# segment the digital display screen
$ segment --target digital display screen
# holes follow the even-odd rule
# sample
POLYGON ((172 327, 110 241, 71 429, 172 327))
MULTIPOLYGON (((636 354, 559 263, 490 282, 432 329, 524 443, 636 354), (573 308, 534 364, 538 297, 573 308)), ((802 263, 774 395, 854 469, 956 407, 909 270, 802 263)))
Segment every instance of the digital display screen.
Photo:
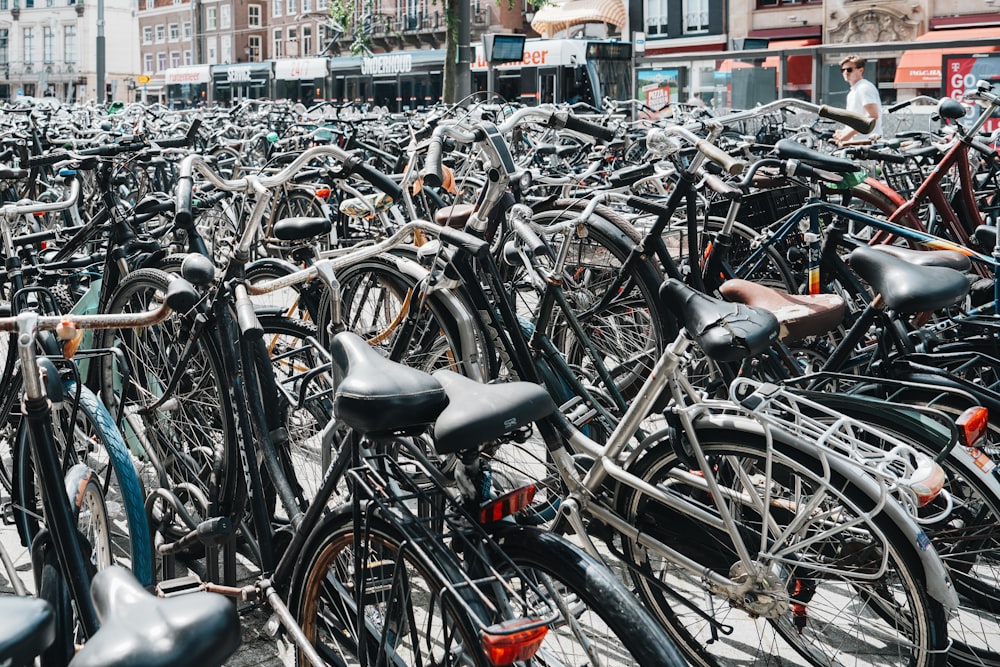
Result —
POLYGON ((523 57, 525 41, 526 37, 519 35, 494 35, 491 61, 502 63, 521 61, 523 57))
POLYGON ((631 56, 631 43, 589 43, 587 46, 587 60, 600 59, 629 59, 631 56))

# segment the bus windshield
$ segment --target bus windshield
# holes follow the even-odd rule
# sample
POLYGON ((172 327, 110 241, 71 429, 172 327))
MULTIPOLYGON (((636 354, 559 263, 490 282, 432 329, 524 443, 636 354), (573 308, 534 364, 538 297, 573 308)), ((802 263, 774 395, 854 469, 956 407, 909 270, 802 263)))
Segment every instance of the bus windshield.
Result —
POLYGON ((601 59, 589 62, 594 72, 593 76, 597 84, 597 93, 599 99, 609 98, 616 101, 625 101, 631 98, 631 85, 628 62, 619 60, 601 59))

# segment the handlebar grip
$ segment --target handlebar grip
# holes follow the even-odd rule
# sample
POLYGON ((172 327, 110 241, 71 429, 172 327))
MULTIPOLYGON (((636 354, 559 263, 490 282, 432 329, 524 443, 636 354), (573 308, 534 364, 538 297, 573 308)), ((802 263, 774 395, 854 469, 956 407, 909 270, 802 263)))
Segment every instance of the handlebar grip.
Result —
POLYGON ((359 176, 379 190, 387 194, 392 198, 394 202, 400 202, 404 196, 401 188, 394 180, 384 173, 365 163, 360 161, 350 167, 350 172, 359 176))
POLYGON ((743 193, 740 189, 727 183, 716 175, 708 173, 704 177, 705 185, 713 191, 727 199, 732 200, 740 198, 743 193))
POLYGON ((828 105, 822 105, 817 113, 822 117, 828 118, 842 123, 861 133, 866 134, 870 133, 876 125, 877 119, 855 113, 842 108, 832 107, 828 105))
POLYGON ((731 156, 727 153, 713 144, 705 140, 698 140, 695 145, 698 150, 705 156, 722 167, 729 174, 735 176, 742 174, 746 167, 746 162, 731 156))
POLYGON ((193 219, 192 212, 193 175, 179 177, 175 195, 176 203, 175 222, 182 227, 187 227, 191 225, 193 219))
POLYGON ((869 157, 873 159, 892 164, 904 164, 907 160, 907 156, 897 153, 881 151, 869 151, 869 157))
POLYGON ((596 123, 591 122, 573 115, 568 115, 565 122, 566 129, 582 133, 604 141, 609 141, 615 138, 615 132, 612 128, 596 123))
POLYGON ((512 226, 514 231, 526 247, 531 257, 547 256, 551 256, 551 252, 549 248, 530 226, 520 220, 512 220, 512 226))
POLYGON ((886 109, 887 113, 894 113, 905 108, 913 103, 913 98, 891 105, 886 109))
POLYGON ((442 152, 443 144, 441 136, 436 135, 431 138, 425 159, 424 166, 420 172, 420 176, 423 180, 424 184, 430 187, 440 187, 444 179, 442 169, 442 152))
POLYGON ((58 153, 51 153, 30 157, 26 162, 27 168, 46 166, 50 166, 70 158, 69 154, 56 152, 58 153))
POLYGON ((993 158, 997 157, 997 150, 991 146, 982 142, 975 140, 970 141, 970 146, 987 157, 993 158))

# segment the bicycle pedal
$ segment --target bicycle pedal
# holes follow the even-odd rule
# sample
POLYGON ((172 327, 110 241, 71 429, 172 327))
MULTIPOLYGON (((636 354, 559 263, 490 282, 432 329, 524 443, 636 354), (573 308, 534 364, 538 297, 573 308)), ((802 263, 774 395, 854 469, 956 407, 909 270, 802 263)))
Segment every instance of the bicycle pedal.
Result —
POLYGON ((13 502, 4 502, 0 508, 0 520, 4 526, 11 526, 15 525, 13 502))
POLYGON ((197 592, 202 590, 202 581, 197 575, 188 575, 184 576, 162 581, 157 584, 156 589, 157 594, 162 597, 170 597, 183 594, 197 592))

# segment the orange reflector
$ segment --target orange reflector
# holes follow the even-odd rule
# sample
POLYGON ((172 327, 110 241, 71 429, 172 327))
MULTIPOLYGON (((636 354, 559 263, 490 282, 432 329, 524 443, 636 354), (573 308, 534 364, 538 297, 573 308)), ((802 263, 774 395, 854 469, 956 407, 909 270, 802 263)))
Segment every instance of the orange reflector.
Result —
POLYGON ((539 621, 535 619, 523 619, 506 622, 502 624, 488 628, 482 639, 482 644, 488 658, 494 666, 501 667, 530 659, 535 655, 546 635, 548 627, 543 625, 519 631, 515 628, 522 625, 537 625, 539 621))
POLYGON ((320 188, 316 190, 315 195, 319 198, 324 199, 328 199, 331 193, 331 188, 320 188))
POLYGON ((976 406, 968 409, 955 421, 958 428, 959 438, 961 445, 968 447, 974 447, 985 434, 988 426, 988 409, 981 406, 976 406))
POLYGON ((537 489, 533 484, 513 490, 487 503, 481 508, 480 522, 484 524, 495 522, 520 511, 529 505, 533 500, 537 489))

